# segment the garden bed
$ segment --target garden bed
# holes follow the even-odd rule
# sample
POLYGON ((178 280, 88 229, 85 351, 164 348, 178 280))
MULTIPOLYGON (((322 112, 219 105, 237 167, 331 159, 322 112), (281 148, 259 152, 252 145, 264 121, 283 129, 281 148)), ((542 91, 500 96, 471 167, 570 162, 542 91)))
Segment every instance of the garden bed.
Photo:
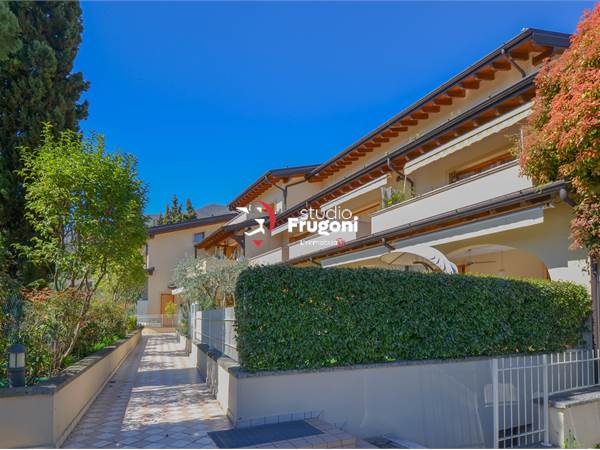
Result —
POLYGON ((8 388, 0 389, 0 448, 31 447, 57 447, 62 443, 101 390, 128 355, 140 341, 141 331, 137 330, 124 338, 82 359, 64 370, 58 375, 36 385, 19 388, 8 388))

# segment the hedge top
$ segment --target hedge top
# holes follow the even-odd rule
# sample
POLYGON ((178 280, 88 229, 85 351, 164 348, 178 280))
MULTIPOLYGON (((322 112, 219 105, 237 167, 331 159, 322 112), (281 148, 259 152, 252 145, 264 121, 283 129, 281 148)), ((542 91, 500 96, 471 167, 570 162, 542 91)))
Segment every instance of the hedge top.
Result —
POLYGON ((240 275, 236 290, 236 311, 239 353, 242 366, 249 371, 295 369, 374 363, 401 360, 433 359, 506 354, 520 352, 558 351, 579 343, 584 322, 590 315, 590 299, 584 287, 570 283, 539 280, 528 280, 434 273, 418 273, 381 269, 342 269, 302 268, 283 266, 250 267, 240 275))

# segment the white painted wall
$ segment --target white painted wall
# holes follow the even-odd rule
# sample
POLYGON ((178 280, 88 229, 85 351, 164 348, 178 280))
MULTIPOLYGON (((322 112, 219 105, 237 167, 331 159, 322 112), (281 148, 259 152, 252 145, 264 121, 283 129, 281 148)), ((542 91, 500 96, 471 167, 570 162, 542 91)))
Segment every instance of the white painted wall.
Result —
POLYGON ((507 194, 531 187, 532 183, 528 178, 519 176, 519 168, 516 161, 489 171, 482 174, 437 190, 432 191, 424 195, 385 209, 371 215, 371 225, 372 233, 379 232, 444 213, 450 212, 456 209, 472 205, 507 194))

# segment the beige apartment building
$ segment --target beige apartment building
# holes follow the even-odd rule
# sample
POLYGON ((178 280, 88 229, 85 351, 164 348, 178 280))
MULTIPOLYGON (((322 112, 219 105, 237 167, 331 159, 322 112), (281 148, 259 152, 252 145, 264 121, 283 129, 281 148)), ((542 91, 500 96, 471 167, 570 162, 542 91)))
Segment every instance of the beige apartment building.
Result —
POLYGON ((567 183, 559 182, 534 188, 531 180, 521 176, 514 152, 520 138, 521 128, 529 116, 535 93, 534 78, 545 60, 560 54, 569 44, 569 35, 533 29, 527 29, 395 116, 360 140, 306 173, 300 168, 294 177, 277 177, 270 173, 253 183, 230 204, 230 208, 247 207, 262 201, 276 206, 275 226, 257 247, 244 232, 255 229, 257 224, 249 214, 243 213, 210 235, 196 247, 208 250, 224 245, 240 245, 253 263, 334 266, 390 266, 389 253, 405 247, 418 245, 436 248, 457 265, 460 272, 572 280, 589 286, 586 253, 569 248, 569 222, 572 216, 567 183), (358 230, 325 237, 288 231, 288 218, 297 217, 307 207, 319 209, 348 208, 359 218, 358 230))
POLYGON ((175 224, 152 226, 148 228, 148 239, 144 249, 146 261, 147 283, 144 296, 137 304, 137 313, 141 320, 160 321, 160 316, 164 314, 165 305, 176 301, 171 283, 173 270, 182 259, 195 256, 196 251, 194 245, 201 241, 209 234, 237 215, 221 205, 210 205, 197 210, 197 219, 175 224))
POLYGON ((584 250, 571 248, 569 223, 573 215, 568 182, 557 182, 535 187, 528 177, 521 176, 514 149, 520 144, 521 129, 530 114, 535 94, 534 78, 546 60, 560 54, 569 44, 569 35, 533 29, 526 29, 353 144, 316 167, 297 168, 294 176, 281 177, 269 172, 251 185, 229 204, 230 208, 249 208, 262 202, 275 206, 275 217, 269 217, 265 210, 242 212, 228 223, 218 228, 195 247, 211 252, 220 247, 235 247, 255 264, 317 265, 323 267, 385 267, 398 270, 437 270, 444 265, 435 263, 435 258, 446 260, 454 272, 572 281, 587 286, 597 296, 598 283, 597 264, 591 264, 584 250), (346 209, 359 218, 357 228, 324 235, 289 229, 289 219, 300 217, 308 207, 320 211, 346 209), (265 234, 248 236, 259 228, 256 218, 264 218, 265 234))

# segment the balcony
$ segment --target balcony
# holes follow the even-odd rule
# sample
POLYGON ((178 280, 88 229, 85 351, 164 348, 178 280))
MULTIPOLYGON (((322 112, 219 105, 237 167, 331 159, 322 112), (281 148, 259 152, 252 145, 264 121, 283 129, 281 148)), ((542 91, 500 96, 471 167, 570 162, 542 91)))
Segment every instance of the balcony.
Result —
POLYGON ((445 213, 464 207, 473 205, 504 195, 532 187, 532 182, 528 178, 519 176, 519 167, 517 161, 513 161, 464 180, 454 183, 384 209, 371 215, 371 232, 376 233, 445 213))
POLYGON ((283 250, 281 247, 266 252, 260 255, 250 259, 250 263, 253 265, 271 265, 283 262, 283 250))

